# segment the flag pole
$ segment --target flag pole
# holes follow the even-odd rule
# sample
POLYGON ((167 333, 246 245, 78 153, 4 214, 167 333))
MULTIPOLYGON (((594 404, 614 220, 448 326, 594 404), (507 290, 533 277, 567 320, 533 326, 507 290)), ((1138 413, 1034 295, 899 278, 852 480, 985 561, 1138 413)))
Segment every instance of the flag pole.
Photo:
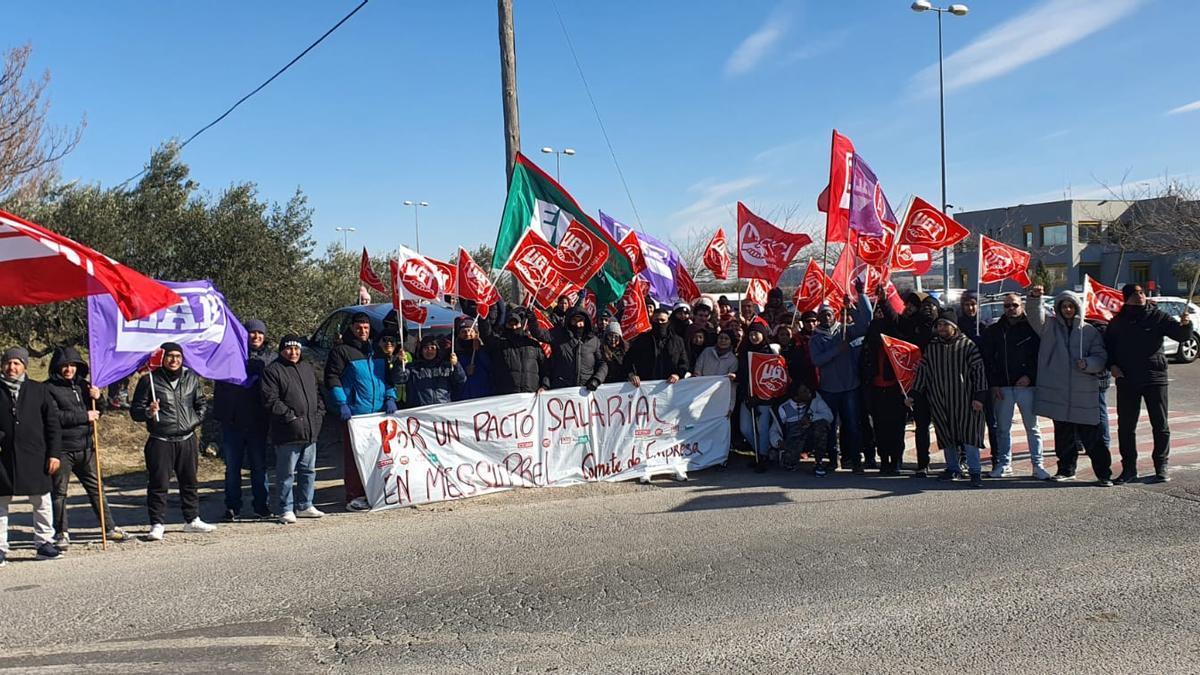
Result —
POLYGON ((980 300, 982 264, 982 233, 980 233, 979 250, 977 254, 978 258, 977 267, 976 302, 976 320, 975 318, 976 327, 975 334, 979 337, 981 316, 979 311, 981 304, 980 300))
MULTIPOLYGON (((100 447, 98 437, 98 419, 92 422, 92 432, 98 489, 99 506, 98 510, 102 544, 102 550, 107 551, 106 504, 101 466, 100 447)), ((97 411, 95 399, 91 398, 91 409, 93 412, 97 411)))

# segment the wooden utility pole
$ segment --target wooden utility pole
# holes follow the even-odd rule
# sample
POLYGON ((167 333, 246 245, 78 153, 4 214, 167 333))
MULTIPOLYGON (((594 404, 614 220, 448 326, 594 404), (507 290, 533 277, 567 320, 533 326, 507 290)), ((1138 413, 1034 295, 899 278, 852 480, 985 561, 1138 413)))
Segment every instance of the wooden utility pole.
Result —
POLYGON ((517 93, 515 43, 513 13, 513 0, 498 0, 499 36, 503 111, 506 153, 506 180, 511 181, 517 154, 520 150, 519 112, 517 93))

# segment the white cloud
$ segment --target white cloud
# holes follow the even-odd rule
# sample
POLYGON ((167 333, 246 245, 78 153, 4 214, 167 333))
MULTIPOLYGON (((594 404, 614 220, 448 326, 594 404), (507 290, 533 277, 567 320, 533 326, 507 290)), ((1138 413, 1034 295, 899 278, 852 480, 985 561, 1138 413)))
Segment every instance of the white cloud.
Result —
POLYGON ((761 27, 743 40, 729 57, 725 64, 724 71, 727 76, 735 76, 744 74, 754 69, 772 50, 784 36, 790 23, 790 19, 787 15, 776 13, 766 19, 761 27))
POLYGON ((737 194, 763 182, 762 177, 748 176, 718 183, 708 180, 702 181, 690 187, 687 191, 699 195, 694 202, 672 214, 669 218, 684 231, 694 227, 706 227, 718 224, 728 219, 739 198, 737 194))
POLYGON ((1200 111, 1200 99, 1191 103, 1177 107, 1168 111, 1166 115, 1172 115, 1196 111, 1200 111))
MULTIPOLYGON (((1110 25, 1135 11, 1146 0, 1049 0, 989 30, 969 44, 945 58, 946 90, 951 91, 987 81, 1054 53, 1110 25)), ((914 75, 913 84, 921 94, 937 94, 937 66, 936 62, 914 75)), ((949 21, 959 21, 954 17, 949 17, 949 21)))

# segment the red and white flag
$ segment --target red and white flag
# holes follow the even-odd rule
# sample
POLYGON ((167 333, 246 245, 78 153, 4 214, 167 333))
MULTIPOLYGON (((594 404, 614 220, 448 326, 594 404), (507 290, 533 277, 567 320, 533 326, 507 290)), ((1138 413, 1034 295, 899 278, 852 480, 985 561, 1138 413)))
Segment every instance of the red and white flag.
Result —
POLYGON ((532 307, 531 310, 534 315, 539 328, 545 331, 552 330, 553 324, 544 313, 536 307, 532 307))
POLYGON ((810 259, 809 263, 802 281, 797 287, 793 297, 793 302, 797 312, 816 311, 824 302, 836 307, 835 311, 839 311, 842 304, 841 294, 833 282, 814 260, 810 259))
POLYGON ((603 268, 608 259, 609 253, 608 243, 594 232, 577 221, 572 221, 565 231, 554 252, 557 270, 576 287, 582 287, 603 268))
POLYGON ((537 228, 531 228, 526 230, 516 246, 506 267, 538 305, 545 307, 551 306, 560 295, 572 295, 580 289, 581 284, 575 284, 559 271, 555 250, 538 232, 537 228))
POLYGON ((640 276, 627 286, 622 301, 622 310, 619 321, 624 339, 628 341, 634 337, 650 329, 649 314, 645 302, 645 297, 648 291, 648 283, 640 276))
POLYGON ((393 276, 398 279, 406 294, 414 298, 433 301, 440 300, 444 293, 437 267, 426 257, 402 245, 398 249, 397 270, 393 276))
POLYGON ((1085 319, 1110 322, 1116 314, 1120 311, 1124 304, 1124 299, 1122 293, 1116 289, 1105 285, 1084 274, 1083 290, 1084 294, 1085 319))
POLYGON ((139 373, 144 374, 158 370, 162 367, 165 356, 164 350, 160 347, 151 352, 147 360, 138 370, 139 373))
POLYGON ((718 228, 704 251, 703 262, 705 267, 713 273, 715 279, 722 280, 727 280, 731 259, 727 247, 727 241, 723 228, 718 228))
POLYGON ((0 306, 36 305, 104 294, 112 295, 124 319, 128 321, 143 318, 184 301, 175 291, 81 244, 7 212, 0 211, 0 306))
POLYGON ((617 243, 631 261, 632 268, 635 275, 639 274, 647 268, 646 260, 642 251, 640 243, 634 231, 631 230, 617 243))
POLYGON ((751 397, 760 400, 770 400, 786 396, 790 383, 787 365, 783 356, 779 355, 754 352, 748 352, 750 381, 749 385, 751 397))
POLYGON ((989 283, 1001 281, 1005 279, 1014 279, 1023 287, 1029 286, 1031 282, 1028 276, 1027 271, 1030 259, 1030 253, 996 241, 980 234, 979 269, 979 283, 989 283))
POLYGON ((838 133, 836 129, 832 131, 831 156, 828 185, 818 198, 818 210, 827 213, 826 232, 826 243, 848 242, 849 231, 852 166, 855 149, 849 138, 838 133))
POLYGON ((595 293, 590 290, 585 288, 578 293, 582 297, 581 307, 591 320, 593 326, 595 326, 597 321, 597 299, 595 293))
POLYGON ((500 296, 487 274, 473 259, 466 250, 460 247, 458 257, 456 278, 458 282, 458 296, 476 303, 478 316, 482 318, 487 318, 490 306, 494 305, 500 300, 500 296))
POLYGON ((969 236, 968 229, 921 198, 914 197, 905 220, 899 240, 900 244, 923 246, 936 251, 955 245, 969 236))
POLYGON ((700 299, 701 293, 682 261, 675 266, 674 274, 677 290, 680 299, 690 304, 695 302, 700 299))
POLYGON ((766 305, 770 288, 766 281, 759 279, 752 279, 747 286, 746 297, 752 301, 756 305, 763 307, 766 305))
POLYGON ((441 292, 443 296, 458 296, 457 283, 457 265, 448 263, 429 257, 427 257, 428 262, 433 265, 435 269, 440 282, 441 292))
POLYGON ((359 277, 361 282, 371 289, 383 294, 387 294, 387 288, 372 268, 368 252, 364 246, 362 253, 360 264, 359 277))
POLYGON ((929 272, 933 263, 933 253, 926 247, 917 245, 897 244, 894 248, 891 264, 891 272, 910 272, 918 277, 929 272))
POLYGON ((424 324, 427 319, 428 309, 413 300, 405 299, 404 294, 406 286, 402 278, 402 264, 395 260, 389 260, 389 266, 392 287, 391 292, 392 304, 404 320, 412 321, 418 324, 424 324))
POLYGON ((768 286, 775 286, 779 278, 800 250, 812 242, 811 237, 802 233, 793 233, 781 229, 754 214, 739 201, 738 206, 738 279, 762 279, 768 282, 768 286))
POLYGON ((897 380, 902 391, 906 394, 910 391, 915 381, 918 367, 922 357, 921 348, 914 344, 886 335, 881 335, 884 348, 897 380))

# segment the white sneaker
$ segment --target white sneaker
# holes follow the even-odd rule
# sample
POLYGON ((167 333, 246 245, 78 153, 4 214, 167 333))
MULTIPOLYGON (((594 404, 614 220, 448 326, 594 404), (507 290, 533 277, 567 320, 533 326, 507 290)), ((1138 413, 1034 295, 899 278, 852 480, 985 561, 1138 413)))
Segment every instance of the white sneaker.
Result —
POLYGON ((988 475, 992 478, 999 478, 1012 475, 1013 473, 1011 466, 997 466, 990 471, 988 475))
POLYGON ((291 524, 296 522, 297 518, 295 513, 291 511, 287 511, 282 514, 279 518, 279 522, 282 524, 291 524))
POLYGON ((326 514, 313 506, 307 508, 296 513, 295 515, 302 518, 320 518, 326 514))
POLYGON ((1036 466, 1033 470, 1033 478, 1044 481, 1053 479, 1053 476, 1041 466, 1036 466))
POLYGON ((216 526, 211 524, 206 523, 199 518, 195 518, 184 526, 183 531, 186 533, 210 533, 216 530, 216 526))
POLYGON ((147 539, 154 541, 162 541, 165 534, 165 528, 163 524, 153 524, 147 535, 147 539))
POLYGON ((347 504, 347 509, 354 511, 365 511, 370 509, 370 506, 365 497, 358 497, 347 504))

